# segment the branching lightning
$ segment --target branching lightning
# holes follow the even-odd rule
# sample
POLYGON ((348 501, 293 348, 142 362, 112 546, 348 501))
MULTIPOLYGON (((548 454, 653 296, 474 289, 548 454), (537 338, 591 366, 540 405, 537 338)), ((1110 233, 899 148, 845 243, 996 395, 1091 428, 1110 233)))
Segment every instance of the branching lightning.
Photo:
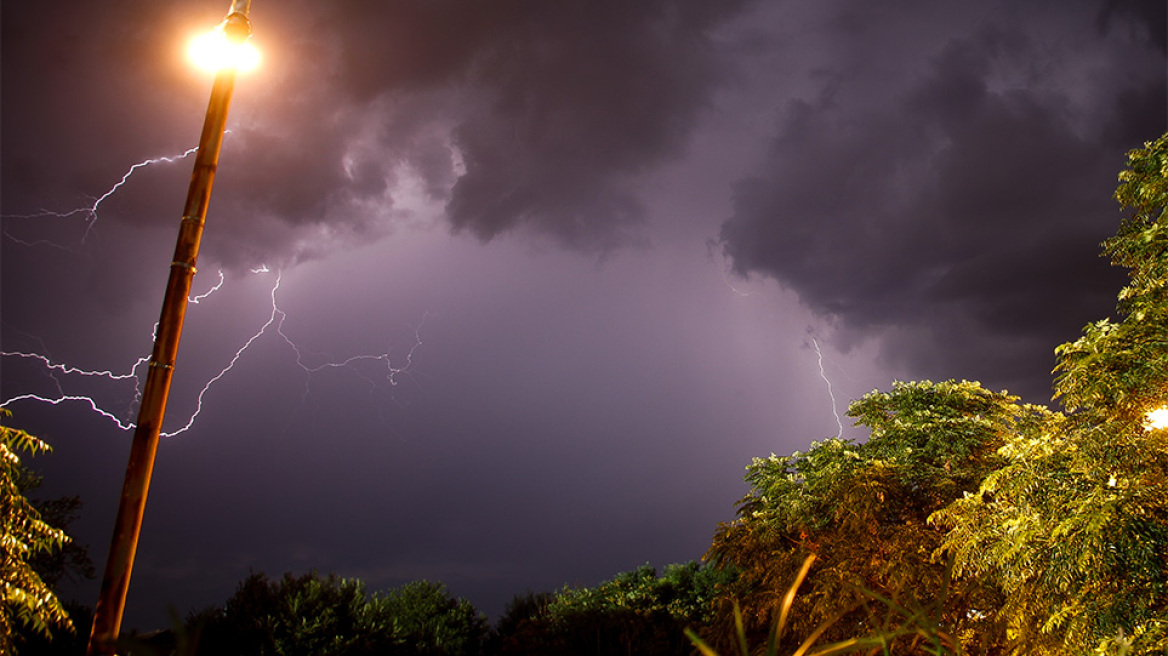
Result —
POLYGON ((13 403, 24 400, 32 400, 56 406, 67 401, 75 401, 88 405, 93 412, 112 421, 122 430, 129 430, 134 428, 135 424, 131 422, 124 422, 114 414, 100 407, 94 399, 88 396, 80 395, 66 395, 55 398, 44 397, 34 394, 26 394, 13 397, 0 404, 1 409, 13 403))
MULTIPOLYGON (((273 328, 295 355, 296 363, 307 375, 303 399, 309 394, 311 375, 327 369, 341 369, 362 361, 379 361, 384 363, 386 380, 390 386, 398 386, 398 376, 410 373, 415 353, 422 345, 421 328, 428 316, 428 312, 414 331, 414 343, 405 356, 403 365, 394 366, 389 352, 353 356, 341 361, 329 362, 314 366, 305 365, 302 350, 284 331, 283 326, 288 314, 278 306, 277 297, 282 281, 282 275, 279 271, 269 294, 271 311, 265 322, 237 349, 224 367, 204 384, 197 395, 193 412, 182 426, 174 430, 160 433, 164 437, 174 437, 191 429, 204 409, 204 400, 209 391, 234 368, 251 346, 273 328)), ((106 378, 112 381, 135 380, 136 402, 141 381, 140 371, 149 358, 139 358, 126 373, 86 370, 54 362, 49 358, 40 354, 16 352, 0 352, 0 356, 35 360, 41 363, 56 383, 59 394, 56 398, 33 394, 22 394, 3 401, 0 409, 19 401, 30 400, 56 405, 69 401, 86 404, 95 413, 112 421, 122 430, 133 430, 137 424, 120 418, 113 412, 101 407, 95 399, 89 396, 65 394, 62 382, 51 374, 56 373, 106 378)), ((220 271, 220 279, 209 291, 188 300, 194 303, 206 298, 223 286, 225 277, 220 271)), ((265 265, 251 271, 258 274, 271 272, 265 265)))
POLYGON ((87 210, 87 224, 86 237, 98 219, 98 209, 101 203, 111 196, 122 186, 126 183, 136 170, 143 167, 161 163, 172 163, 184 159, 197 151, 197 146, 186 150, 183 154, 176 156, 166 156, 148 159, 131 166, 118 182, 95 201, 87 210))
POLYGON ((811 340, 817 355, 817 360, 819 371, 819 375, 826 384, 832 407, 832 412, 835 418, 838 429, 836 437, 838 439, 842 437, 843 433, 843 423, 840 415, 838 411, 838 404, 834 392, 832 384, 825 371, 823 360, 823 354, 817 340, 813 337, 811 340))
POLYGON ((183 433, 190 429, 199 415, 202 411, 204 397, 211 387, 228 373, 236 364, 248 348, 265 333, 275 320, 277 313, 284 314, 278 310, 275 301, 275 295, 281 281, 281 276, 278 274, 271 293, 273 312, 269 318, 254 335, 249 338, 235 353, 226 366, 203 386, 196 398, 196 408, 184 426, 178 430, 171 433, 162 433, 166 438, 183 433))
MULTIPOLYGON (((303 400, 309 393, 311 376, 321 370, 344 368, 356 362, 372 360, 385 362, 386 379, 392 387, 398 385, 397 376, 408 373, 412 365, 414 352, 423 344, 420 337, 421 323, 415 330, 415 342, 406 355, 404 366, 396 367, 392 364, 389 352, 354 356, 339 362, 329 362, 313 367, 304 364, 302 350, 284 331, 282 327, 288 315, 278 305, 277 296, 282 280, 282 274, 277 272, 275 282, 270 292, 271 312, 264 324, 238 349, 225 367, 205 384, 197 396, 195 410, 185 425, 176 431, 161 434, 166 437, 178 435, 190 429, 202 411, 204 398, 212 386, 231 371, 251 346, 274 326, 276 332, 295 354, 297 364, 307 375, 303 400)), ((271 272, 267 265, 252 269, 253 273, 261 274, 271 272)), ((423 315, 423 325, 427 316, 423 315)))
MULTIPOLYGON (((307 373, 303 398, 309 394, 310 388, 311 375, 324 370, 344 368, 361 361, 381 361, 385 367, 385 379, 392 386, 398 386, 397 376, 409 373, 412 366, 414 353, 423 344, 419 333, 429 315, 424 314, 420 323, 414 330, 415 343, 406 354, 404 366, 395 367, 391 360, 389 352, 374 354, 366 354, 354 356, 338 362, 327 362, 314 366, 309 366, 304 363, 302 351, 283 331, 283 325, 287 315, 276 306, 274 287, 272 295, 273 318, 279 313, 279 319, 276 323, 276 331, 285 342, 295 353, 297 365, 307 373)), ((371 384, 376 385, 375 381, 367 379, 371 384)))
POLYGON ((42 362, 48 371, 57 371, 63 374, 77 374, 82 376, 99 377, 107 378, 111 380, 123 380, 137 378, 137 368, 149 360, 146 358, 140 358, 127 373, 119 374, 109 370, 85 370, 60 363, 56 363, 46 356, 34 353, 12 352, 0 352, 3 356, 38 360, 42 362))
POLYGON ((194 304, 198 304, 213 294, 221 289, 225 281, 225 277, 221 268, 218 272, 219 279, 217 283, 211 287, 208 291, 192 297, 188 297, 188 302, 194 304))
MULTIPOLYGON (((36 213, 20 215, 5 215, 5 218, 13 218, 26 219, 50 217, 55 218, 67 218, 77 216, 82 216, 86 224, 86 229, 81 241, 84 242, 97 222, 99 209, 102 203, 113 195, 128 182, 135 172, 144 167, 165 163, 172 163, 185 159, 197 151, 198 147, 192 147, 179 155, 158 157, 147 159, 132 165, 123 175, 120 180, 92 202, 89 206, 81 207, 61 212, 44 209, 36 213)), ((20 240, 6 234, 8 238, 19 243, 30 246, 42 243, 59 246, 50 242, 29 242, 20 240)))
MULTIPOLYGON (((303 399, 307 397, 312 376, 327 369, 351 368, 355 363, 368 361, 383 362, 385 369, 385 379, 390 386, 397 386, 399 377, 410 372, 416 351, 422 344, 421 329, 429 315, 425 314, 414 332, 414 344, 405 355, 404 364, 394 365, 388 352, 353 356, 341 361, 310 366, 304 362, 303 350, 283 331, 287 315, 277 304, 277 294, 283 278, 278 270, 275 281, 269 293, 271 312, 260 328, 237 349, 224 367, 204 384, 197 395, 193 412, 180 428, 161 434, 165 437, 177 436, 191 429, 204 409, 204 400, 210 389, 226 376, 244 356, 250 347, 273 329, 294 353, 297 366, 305 372, 306 377, 303 399)), ((0 402, 0 409, 21 401, 34 401, 55 406, 68 402, 86 405, 94 413, 111 421, 121 430, 135 429, 136 424, 103 407, 94 397, 66 392, 66 376, 79 376, 111 382, 134 381, 134 401, 130 410, 134 410, 140 401, 142 377, 149 356, 139 358, 123 373, 107 370, 88 370, 58 362, 45 355, 35 353, 0 351, 0 357, 26 360, 40 364, 56 388, 56 397, 32 393, 19 394, 0 402)), ((47 217, 61 218, 80 217, 87 224, 82 243, 95 226, 101 205, 123 187, 139 169, 157 164, 178 162, 196 152, 198 148, 191 148, 179 155, 150 158, 132 165, 116 183, 87 206, 61 212, 46 210, 24 215, 4 215, 0 218, 29 219, 47 217)), ((189 304, 198 305, 223 288, 226 278, 220 269, 218 281, 206 292, 188 297, 189 304)), ((19 239, 5 232, 5 238, 29 247, 42 244, 65 248, 45 240, 28 241, 19 239)), ((266 274, 272 271, 265 263, 250 270, 254 274, 266 274)), ((376 387, 378 383, 353 368, 352 370, 376 387)))
MULTIPOLYGON (((74 374, 85 377, 105 378, 111 381, 135 380, 135 401, 139 400, 141 382, 139 368, 149 362, 149 356, 139 357, 126 373, 116 373, 111 370, 87 370, 61 363, 54 362, 47 356, 37 353, 14 352, 0 351, 0 356, 40 361, 55 383, 60 395, 59 399, 49 399, 33 395, 24 395, 5 401, 0 407, 3 407, 12 402, 24 399, 34 399, 56 405, 63 400, 87 400, 94 410, 106 416, 114 418, 112 414, 99 408, 94 400, 87 397, 71 396, 65 394, 60 380, 53 376, 54 372, 66 375, 74 374)), ((218 282, 206 292, 188 299, 192 304, 197 304, 222 288, 225 281, 224 273, 220 269, 218 282)), ((132 423, 123 425, 119 420, 118 425, 124 428, 132 427, 132 423)), ((155 324, 152 341, 156 333, 157 324, 155 324)))

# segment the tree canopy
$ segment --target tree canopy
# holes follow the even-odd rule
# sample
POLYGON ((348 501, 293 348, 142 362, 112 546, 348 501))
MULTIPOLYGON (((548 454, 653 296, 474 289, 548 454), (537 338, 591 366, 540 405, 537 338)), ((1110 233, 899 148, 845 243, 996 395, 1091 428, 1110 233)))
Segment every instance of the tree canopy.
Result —
POLYGON ((515 598, 499 623, 495 643, 498 653, 557 656, 604 654, 626 654, 670 656, 687 652, 690 646, 683 630, 702 626, 709 622, 718 587, 732 577, 714 568, 691 562, 666 566, 661 574, 649 564, 621 573, 592 587, 565 587, 553 594, 526 595, 515 598))
POLYGON ((389 656, 467 656, 478 653, 487 630, 486 619, 464 600, 451 597, 442 584, 419 580, 371 597, 360 580, 340 578, 332 574, 324 577, 312 572, 297 576, 290 574, 275 582, 260 573, 253 574, 243 581, 222 607, 208 610, 187 619, 193 631, 201 631, 199 653, 232 656, 361 656, 375 654, 389 656))
MULTIPOLYGON (((762 635, 808 555, 818 556, 791 609, 794 645, 821 627, 823 637, 840 639, 874 633, 898 640, 898 622, 908 622, 915 608, 929 608, 929 619, 952 637, 948 648, 1008 654, 1168 654, 1168 429, 1149 424, 1149 410, 1168 407, 1168 135, 1131 152, 1114 197, 1133 213, 1102 246, 1114 265, 1129 268, 1129 283, 1118 293, 1117 320, 1105 319, 1086 326, 1082 338, 1056 348, 1055 390, 1065 412, 1024 404, 1005 393, 994 394, 973 383, 896 383, 890 393, 873 392, 851 406, 848 414, 871 431, 868 441, 859 445, 839 438, 813 444, 808 452, 753 460, 746 478, 752 489, 741 503, 736 521, 720 526, 708 555, 714 563, 736 565, 743 572, 721 604, 719 632, 728 637, 731 601, 742 604, 747 632, 762 635)), ((896 654, 933 647, 903 640, 896 654)))
POLYGON ((1000 616, 1010 626, 1014 654, 1114 653, 1163 654, 1168 647, 1168 430, 1145 427, 1147 412, 1168 403, 1168 162, 1168 134, 1130 153, 1115 198, 1134 213, 1103 246, 1113 264, 1129 268, 1129 284, 1119 292, 1118 322, 1105 319, 1086 326, 1082 338, 1057 348, 1056 391, 1068 413, 1012 435, 1001 450, 1006 464, 985 479, 978 494, 970 495, 936 517, 951 530, 944 544, 956 554, 959 573, 994 581, 1006 593, 1000 616))
MULTIPOLYGON (((719 527, 707 557, 719 566, 734 566, 742 572, 720 604, 719 619, 709 636, 713 643, 724 642, 733 621, 732 605, 740 604, 750 636, 765 635, 799 569, 810 554, 817 558, 792 607, 788 638, 794 648, 821 625, 829 625, 822 635, 825 640, 840 640, 890 629, 888 614, 873 606, 871 592, 912 606, 948 587, 941 617, 952 624, 996 641, 990 615, 969 610, 991 609, 998 603, 999 591, 974 580, 948 582, 948 565, 934 556, 945 535, 927 521, 930 515, 978 486, 984 477, 1002 462, 996 451, 1010 433, 1047 416, 1044 408, 1017 404, 1017 397, 991 392, 974 382, 896 383, 890 392, 872 392, 852 404, 847 414, 871 429, 871 437, 862 445, 842 438, 813 443, 809 451, 755 459, 747 469, 751 492, 740 503, 737 520, 719 527)), ((911 653, 903 645, 896 653, 911 653)))

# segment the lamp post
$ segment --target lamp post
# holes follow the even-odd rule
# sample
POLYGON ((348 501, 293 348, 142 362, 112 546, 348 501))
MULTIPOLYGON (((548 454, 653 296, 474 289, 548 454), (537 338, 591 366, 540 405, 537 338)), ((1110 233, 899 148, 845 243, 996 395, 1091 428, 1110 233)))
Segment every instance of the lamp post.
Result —
MULTIPOLYGON (((112 656, 116 646, 160 433, 196 262, 236 74, 235 67, 223 66, 216 74, 200 139, 157 329, 153 351, 142 396, 123 487, 87 650, 88 656, 112 656)), ((229 13, 219 28, 229 45, 242 46, 251 34, 249 18, 250 0, 233 0, 229 13)))

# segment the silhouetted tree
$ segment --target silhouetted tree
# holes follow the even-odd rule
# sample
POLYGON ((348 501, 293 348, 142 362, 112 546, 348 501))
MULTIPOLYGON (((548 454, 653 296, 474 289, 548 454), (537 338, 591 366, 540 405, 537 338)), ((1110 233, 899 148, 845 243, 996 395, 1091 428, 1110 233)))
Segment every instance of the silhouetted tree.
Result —
POLYGON ((480 653, 488 630, 487 619, 466 600, 452 597, 443 584, 423 580, 405 584, 371 600, 367 623, 371 634, 388 637, 395 654, 430 656, 467 656, 480 653))
POLYGON ((590 656, 597 654, 673 655, 690 653, 692 648, 684 634, 684 628, 701 626, 710 619, 718 584, 727 578, 727 574, 692 562, 667 566, 661 576, 649 564, 620 574, 591 588, 566 587, 555 594, 516 598, 497 627, 495 643, 503 654, 590 656))
POLYGON ((553 597, 550 592, 528 593, 517 595, 507 604, 503 614, 497 622, 489 637, 487 653, 512 656, 545 654, 550 653, 553 646, 548 630, 548 607, 553 597))
POLYGON ((201 627, 199 654, 234 656, 357 656, 372 655, 397 656, 472 656, 479 653, 487 631, 486 619, 464 600, 451 597, 442 584, 418 581, 369 597, 362 581, 330 575, 324 578, 314 572, 297 576, 288 574, 275 583, 259 572, 246 578, 223 606, 192 615, 187 623, 193 632, 201 627))

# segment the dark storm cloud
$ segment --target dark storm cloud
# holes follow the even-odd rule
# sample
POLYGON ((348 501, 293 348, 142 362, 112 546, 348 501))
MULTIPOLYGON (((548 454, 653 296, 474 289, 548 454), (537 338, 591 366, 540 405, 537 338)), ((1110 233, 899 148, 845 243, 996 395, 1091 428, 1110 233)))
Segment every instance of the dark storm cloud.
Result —
POLYGON ((1033 36, 1024 25, 981 23, 955 28, 938 49, 921 53, 930 63, 922 75, 907 57, 903 74, 883 80, 890 92, 858 100, 851 87, 873 84, 853 78, 846 62, 827 72, 819 98, 793 101, 781 111, 781 124, 761 173, 740 182, 735 189, 734 214, 721 227, 721 240, 738 273, 770 275, 796 291, 812 310, 837 322, 842 343, 882 334, 885 357, 928 375, 977 378, 1021 392, 1045 395, 1054 345, 1074 337, 1084 322, 1110 313, 1120 279, 1098 256, 1098 242, 1114 231, 1120 213, 1109 197, 1125 151, 1164 130, 1165 91, 1146 32, 1117 29, 1120 14, 1114 14, 1105 33, 1062 25, 1063 34, 1033 36), (1071 48, 1085 49, 1099 72, 1087 80, 1060 80, 1059 57, 1072 57, 1071 48), (1144 46, 1113 43, 1142 37, 1144 46), (1084 44, 1068 42, 1085 34, 1092 38, 1084 44))
MULTIPOLYGON (((251 14, 266 63, 261 72, 240 77, 212 209, 228 226, 207 234, 206 256, 237 265, 311 258, 338 246, 369 241, 416 217, 419 202, 446 208, 451 227, 487 240, 521 226, 573 248, 602 251, 634 239, 645 210, 633 187, 636 176, 682 152, 696 117, 719 78, 720 63, 710 44, 710 32, 746 2, 683 2, 371 2, 349 2, 256 4, 251 14)), ((69 188, 101 189, 144 153, 173 154, 190 145, 206 91, 180 70, 174 34, 215 23, 213 12, 116 1, 58 17, 36 2, 5 8, 5 63, 6 98, 19 97, 4 119, 21 130, 6 130, 6 190, 12 214, 49 195, 43 171, 70 160, 81 179, 69 188), (106 134, 118 133, 117 152, 84 155, 80 135, 106 134), (70 106, 74 97, 75 123, 62 128, 60 115, 44 108, 70 106), (119 93, 99 105, 88 101, 114 88, 119 93), (30 184, 9 195, 10 181, 30 184), (55 76, 41 75, 44 65, 55 66, 55 76), (109 77, 94 80, 94 67, 109 77)), ((114 217, 134 223, 157 223, 174 212, 147 197, 114 217)))
POLYGON ((697 111, 703 106, 719 72, 706 31, 742 3, 720 3, 714 12, 704 3, 569 3, 536 3, 537 11, 507 32, 513 36, 480 62, 481 82, 487 89, 490 107, 459 126, 456 137, 466 163, 466 175, 455 185, 449 209, 453 224, 487 239, 516 225, 531 224, 572 246, 608 247, 642 217, 643 208, 632 188, 638 174, 681 151, 697 111))
POLYGON ((1099 12, 1098 21, 1100 30, 1105 31, 1117 23, 1123 23, 1125 19, 1129 19, 1128 26, 1142 30, 1145 36, 1155 44, 1162 53, 1168 53, 1168 29, 1165 29, 1168 24, 1168 5, 1154 0, 1107 0, 1099 12))
MULTIPOLYGON (((630 239, 645 211, 632 187, 637 175, 682 151, 695 118, 715 84, 721 67, 709 41, 709 32, 745 3, 661 2, 624 3, 608 2, 520 2, 489 4, 444 3, 363 3, 331 14, 326 25, 343 35, 339 86, 358 102, 375 102, 396 91, 450 85, 456 89, 448 108, 427 107, 450 118, 451 142, 461 177, 454 183, 447 209, 452 226, 487 240, 519 225, 535 229, 570 247, 604 250, 630 239)), ((450 174, 448 167, 433 166, 425 177, 450 174)))

